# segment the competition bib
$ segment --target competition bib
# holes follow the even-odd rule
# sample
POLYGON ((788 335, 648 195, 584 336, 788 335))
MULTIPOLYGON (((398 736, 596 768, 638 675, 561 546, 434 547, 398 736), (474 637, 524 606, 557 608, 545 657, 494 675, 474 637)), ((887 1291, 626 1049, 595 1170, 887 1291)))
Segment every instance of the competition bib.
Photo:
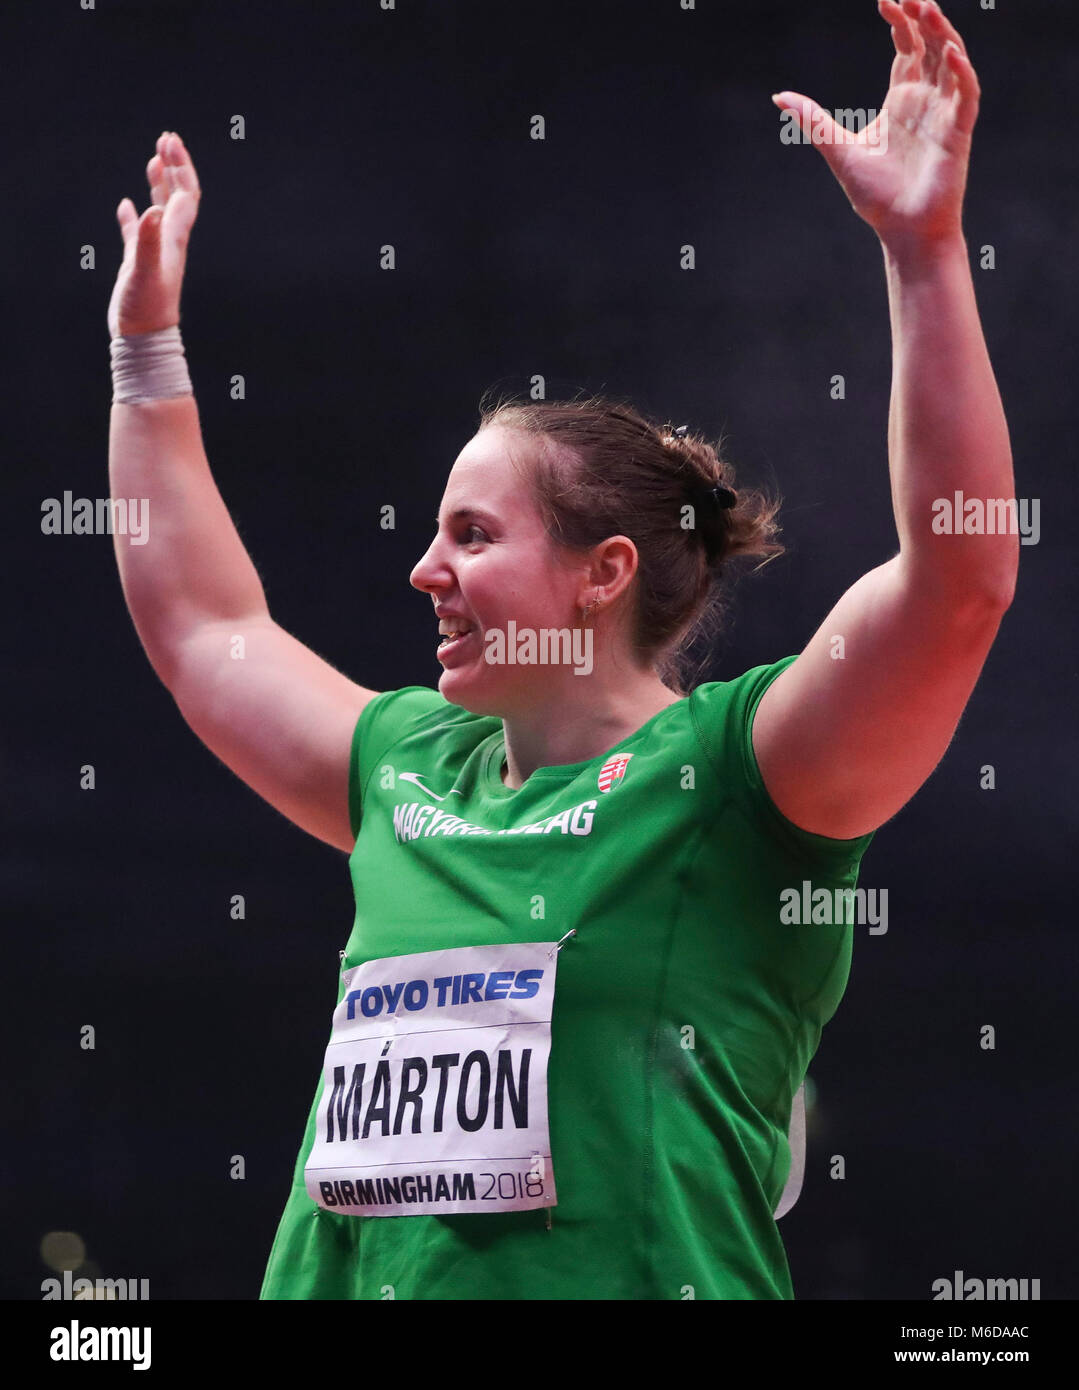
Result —
POLYGON ((547 1075, 558 943, 546 942, 459 948, 376 959, 344 973, 345 993, 336 1010, 324 1064, 324 1089, 317 1113, 316 1135, 305 1169, 306 1192, 321 1208, 342 1214, 372 1217, 519 1211, 556 1205, 548 1126, 547 1075))

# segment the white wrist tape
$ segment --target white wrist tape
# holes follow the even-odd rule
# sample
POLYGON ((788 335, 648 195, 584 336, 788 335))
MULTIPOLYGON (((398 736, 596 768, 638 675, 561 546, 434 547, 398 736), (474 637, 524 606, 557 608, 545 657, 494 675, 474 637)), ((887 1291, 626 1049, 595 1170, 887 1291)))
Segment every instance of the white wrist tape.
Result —
POLYGON ((179 326, 174 326, 141 334, 113 337, 110 342, 113 388, 113 403, 136 404, 193 394, 182 343, 179 326))

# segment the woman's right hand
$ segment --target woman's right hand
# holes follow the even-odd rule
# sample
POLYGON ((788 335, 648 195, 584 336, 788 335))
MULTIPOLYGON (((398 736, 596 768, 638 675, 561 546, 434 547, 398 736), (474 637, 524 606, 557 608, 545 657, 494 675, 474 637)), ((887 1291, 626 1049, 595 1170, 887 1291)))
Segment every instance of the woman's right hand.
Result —
POLYGON ((177 325, 180 320, 180 296, 190 231, 196 219, 201 192, 193 163, 178 134, 164 131, 156 143, 157 152, 148 162, 146 171, 153 203, 139 217, 130 198, 123 198, 115 211, 124 242, 123 258, 106 315, 111 337, 139 334, 177 325))

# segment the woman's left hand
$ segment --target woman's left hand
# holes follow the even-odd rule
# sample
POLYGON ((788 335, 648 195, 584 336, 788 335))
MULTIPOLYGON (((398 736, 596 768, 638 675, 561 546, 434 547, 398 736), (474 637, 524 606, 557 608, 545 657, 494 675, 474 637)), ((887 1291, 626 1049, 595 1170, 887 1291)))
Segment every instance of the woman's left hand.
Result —
POLYGON ((878 0, 879 13, 891 25, 896 51, 887 95, 877 119, 857 133, 847 131, 811 98, 786 90, 772 98, 779 109, 795 111, 804 134, 816 144, 856 211, 886 243, 896 239, 932 242, 961 234, 961 216, 973 127, 977 118, 980 87, 961 38, 933 0, 878 0))

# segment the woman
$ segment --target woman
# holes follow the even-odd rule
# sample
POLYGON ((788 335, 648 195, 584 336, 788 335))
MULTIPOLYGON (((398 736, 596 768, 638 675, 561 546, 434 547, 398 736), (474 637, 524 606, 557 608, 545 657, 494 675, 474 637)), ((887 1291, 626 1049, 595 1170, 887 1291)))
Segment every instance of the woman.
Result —
POLYGON ((883 248, 895 352, 889 450, 899 554, 858 580, 798 656, 687 690, 683 642, 714 609, 716 582, 730 556, 776 552, 772 505, 735 487, 731 470, 705 443, 606 400, 491 408, 451 469, 432 542, 410 577, 431 598, 443 637, 439 691, 414 686, 378 695, 351 682, 278 627, 209 473, 177 329, 183 266, 200 190, 180 138, 166 132, 147 168, 154 203, 140 218, 126 198, 117 211, 126 249, 109 312, 116 385, 109 446, 113 495, 152 497, 152 544, 116 547, 126 599, 149 658, 197 735, 262 796, 318 838, 349 852, 357 903, 323 1070, 261 1295, 266 1298, 792 1298, 790 1274, 774 1217, 792 1164, 787 1132, 800 1083, 845 986, 853 936, 848 891, 873 831, 905 804, 942 758, 1013 594, 1017 536, 938 533, 934 498, 1014 496, 1008 436, 975 305, 960 215, 979 89, 961 40, 934 3, 879 1, 897 50, 883 116, 857 138, 845 137, 812 100, 786 91, 773 99, 812 135, 858 214, 877 232, 883 248), (839 909, 793 923, 781 902, 808 881, 839 909))

